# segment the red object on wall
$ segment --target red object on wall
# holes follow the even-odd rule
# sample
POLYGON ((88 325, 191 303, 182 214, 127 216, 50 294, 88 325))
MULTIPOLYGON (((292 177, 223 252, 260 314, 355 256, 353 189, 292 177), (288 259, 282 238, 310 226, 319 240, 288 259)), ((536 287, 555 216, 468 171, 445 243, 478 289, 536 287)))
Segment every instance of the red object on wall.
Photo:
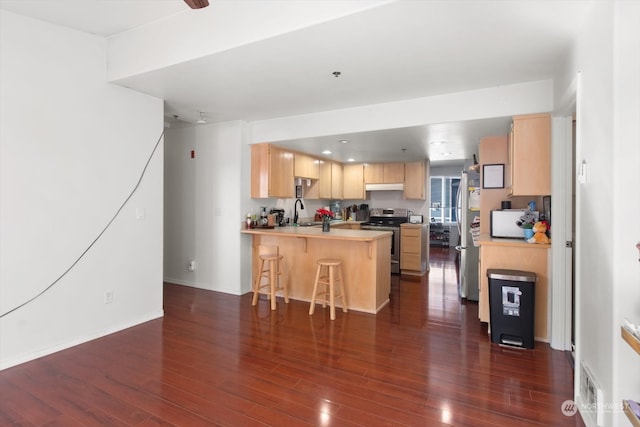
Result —
POLYGON ((191 150, 190 155, 191 159, 194 159, 195 157, 195 150, 191 150))

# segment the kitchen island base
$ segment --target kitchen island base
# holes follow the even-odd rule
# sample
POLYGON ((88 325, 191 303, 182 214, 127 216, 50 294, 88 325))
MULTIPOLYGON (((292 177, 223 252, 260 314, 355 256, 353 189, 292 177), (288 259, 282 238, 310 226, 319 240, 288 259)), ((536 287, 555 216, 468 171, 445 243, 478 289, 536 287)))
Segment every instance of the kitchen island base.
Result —
MULTIPOLYGON (((289 298, 307 302, 311 302, 316 270, 318 260, 328 258, 342 260, 343 286, 349 310, 353 310, 375 314, 389 302, 391 272, 390 268, 391 238, 392 233, 388 232, 332 229, 329 233, 323 232, 319 229, 307 228, 288 227, 282 229, 266 230, 242 230, 243 234, 252 234, 253 241, 252 248, 253 281, 258 271, 258 246, 263 245, 279 246, 279 255, 285 256, 282 266, 284 275, 287 279, 289 298)), ((341 304, 337 302, 336 306, 342 308, 341 304)))

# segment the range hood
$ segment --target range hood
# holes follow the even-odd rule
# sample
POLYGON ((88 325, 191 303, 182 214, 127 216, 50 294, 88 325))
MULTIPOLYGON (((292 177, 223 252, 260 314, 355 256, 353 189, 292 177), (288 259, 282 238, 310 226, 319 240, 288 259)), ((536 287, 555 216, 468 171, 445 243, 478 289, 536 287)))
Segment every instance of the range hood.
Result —
POLYGON ((402 183, 392 183, 394 184, 388 183, 390 184, 365 184, 365 190, 368 191, 377 191, 390 190, 403 191, 404 189, 404 184, 402 183))

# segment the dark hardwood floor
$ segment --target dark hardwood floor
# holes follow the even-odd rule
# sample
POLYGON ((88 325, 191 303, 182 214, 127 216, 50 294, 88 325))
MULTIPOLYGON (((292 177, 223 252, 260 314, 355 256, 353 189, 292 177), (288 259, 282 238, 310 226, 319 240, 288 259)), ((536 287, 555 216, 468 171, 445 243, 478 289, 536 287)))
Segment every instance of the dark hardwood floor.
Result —
POLYGON ((447 249, 431 248, 431 272, 423 278, 392 277, 391 303, 376 316, 352 311, 345 314, 338 310, 336 321, 329 321, 329 310, 318 307, 314 316, 308 316, 308 303, 292 301, 287 305, 279 298, 277 311, 272 312, 265 298, 252 308, 250 293, 240 297, 169 284, 165 285, 165 317, 4 371, 0 371, 0 426, 30 426, 242 426, 261 425, 284 426, 584 426, 580 416, 566 417, 561 412, 561 402, 572 398, 573 375, 569 356, 538 342, 533 350, 507 349, 491 343, 485 327, 477 321, 477 304, 459 302, 454 255, 447 249))

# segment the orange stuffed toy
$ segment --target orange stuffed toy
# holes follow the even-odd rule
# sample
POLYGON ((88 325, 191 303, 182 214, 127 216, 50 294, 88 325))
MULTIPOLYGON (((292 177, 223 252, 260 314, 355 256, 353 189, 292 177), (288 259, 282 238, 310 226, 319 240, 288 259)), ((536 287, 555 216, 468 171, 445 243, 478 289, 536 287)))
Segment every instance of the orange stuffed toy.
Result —
POLYGON ((526 241, 530 243, 546 244, 550 243, 550 240, 546 234, 547 226, 545 222, 537 222, 533 225, 533 229, 534 235, 526 241))

